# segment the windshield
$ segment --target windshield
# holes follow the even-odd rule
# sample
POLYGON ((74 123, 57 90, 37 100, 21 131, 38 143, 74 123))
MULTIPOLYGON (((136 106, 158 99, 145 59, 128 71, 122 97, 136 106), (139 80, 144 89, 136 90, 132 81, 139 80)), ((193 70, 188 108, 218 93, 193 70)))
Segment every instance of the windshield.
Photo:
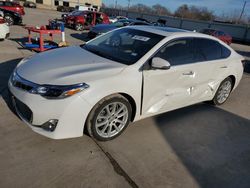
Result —
POLYGON ((160 41, 164 38, 164 36, 142 31, 129 28, 124 28, 109 33, 105 35, 99 37, 85 44, 82 48, 83 48, 102 57, 122 63, 122 64, 131 65, 138 61, 142 57, 150 50, 160 41))

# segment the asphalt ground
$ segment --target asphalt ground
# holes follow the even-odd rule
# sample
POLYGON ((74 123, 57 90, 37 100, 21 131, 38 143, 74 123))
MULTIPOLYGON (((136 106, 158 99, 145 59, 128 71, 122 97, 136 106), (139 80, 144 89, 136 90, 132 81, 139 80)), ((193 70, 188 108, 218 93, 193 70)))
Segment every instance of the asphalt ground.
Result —
MULTIPOLYGON (((27 36, 27 31, 20 26, 12 26, 10 39, 0 42, 0 167, 0 188, 25 187, 77 187, 91 187, 95 188, 102 187, 140 187, 145 188, 149 187, 180 188, 187 187, 218 188, 247 188, 250 184, 250 91, 250 69, 248 64, 241 83, 224 105, 220 107, 215 107, 208 104, 202 103, 149 118, 133 123, 120 137, 108 142, 97 142, 86 136, 71 139, 59 140, 52 140, 39 135, 30 130, 14 113, 8 96, 7 83, 9 76, 21 58, 29 56, 36 53, 22 48, 19 43, 25 41, 27 36)), ((61 14, 55 11, 39 9, 26 9, 24 20, 25 24, 34 26, 47 24, 49 19, 59 18, 61 14)), ((86 32, 77 32, 71 29, 66 29, 66 40, 71 45, 78 45, 87 41, 86 32)), ((232 47, 247 58, 250 57, 250 47, 242 44, 232 44, 232 47)))

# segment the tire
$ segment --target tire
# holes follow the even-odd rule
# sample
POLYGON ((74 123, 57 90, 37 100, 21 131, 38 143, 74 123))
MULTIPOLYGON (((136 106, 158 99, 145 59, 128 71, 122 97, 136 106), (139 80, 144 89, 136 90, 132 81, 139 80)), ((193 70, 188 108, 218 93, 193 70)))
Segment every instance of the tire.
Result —
POLYGON ((82 31, 84 28, 83 24, 79 23, 76 23, 75 26, 75 30, 78 31, 82 31))
POLYGON ((5 14, 4 19, 8 26, 10 26, 14 24, 14 19, 11 15, 7 14, 5 14))
POLYGON ((117 137, 118 136, 126 129, 130 122, 131 118, 132 111, 131 106, 128 100, 122 96, 117 94, 105 98, 96 104, 90 113, 87 119, 86 126, 89 135, 95 139, 101 141, 106 141, 111 140, 117 137))
POLYGON ((216 105, 221 105, 225 103, 230 95, 233 88, 233 83, 231 78, 229 77, 227 78, 221 82, 221 83, 212 101, 213 104, 216 105))

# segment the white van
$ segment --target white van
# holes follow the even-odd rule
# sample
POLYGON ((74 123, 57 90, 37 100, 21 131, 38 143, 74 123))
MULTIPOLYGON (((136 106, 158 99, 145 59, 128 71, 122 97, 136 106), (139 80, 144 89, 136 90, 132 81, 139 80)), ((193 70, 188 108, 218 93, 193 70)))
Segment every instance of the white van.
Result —
POLYGON ((89 7, 80 5, 76 5, 78 6, 75 6, 75 10, 82 11, 98 11, 97 8, 89 7))

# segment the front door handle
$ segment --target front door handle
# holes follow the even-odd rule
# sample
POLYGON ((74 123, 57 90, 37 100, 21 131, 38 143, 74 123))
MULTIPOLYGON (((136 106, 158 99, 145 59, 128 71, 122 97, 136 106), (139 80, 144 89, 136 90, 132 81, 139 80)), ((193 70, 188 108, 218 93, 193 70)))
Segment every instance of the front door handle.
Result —
POLYGON ((181 74, 185 76, 190 76, 194 75, 194 72, 192 71, 188 71, 190 72, 185 72, 181 74))

